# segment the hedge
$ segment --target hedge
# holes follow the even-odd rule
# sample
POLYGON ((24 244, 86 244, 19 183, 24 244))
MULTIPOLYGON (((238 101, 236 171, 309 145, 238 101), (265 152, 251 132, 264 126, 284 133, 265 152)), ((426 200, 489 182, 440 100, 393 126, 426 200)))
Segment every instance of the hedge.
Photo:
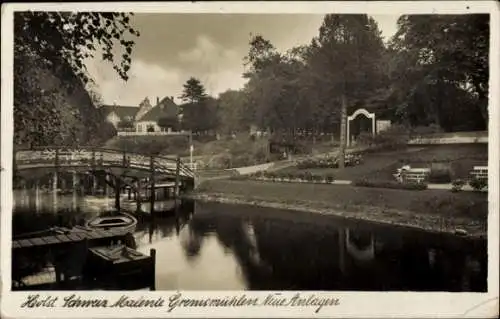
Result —
POLYGON ((334 180, 334 175, 330 173, 324 174, 313 174, 309 171, 301 172, 265 172, 260 171, 253 174, 248 175, 244 176, 235 176, 230 178, 237 180, 248 179, 258 179, 265 178, 274 180, 279 179, 283 180, 283 179, 291 181, 294 180, 300 180, 304 182, 323 182, 332 183, 334 180))
MULTIPOLYGON (((302 169, 325 168, 338 168, 339 164, 338 158, 330 157, 328 158, 312 158, 301 161, 297 164, 297 168, 302 169)), ((363 160, 361 154, 346 154, 345 163, 346 166, 352 166, 361 164, 363 160)))
POLYGON ((363 179, 361 180, 357 180, 353 182, 354 186, 364 187, 385 188, 393 189, 414 190, 427 190, 427 184, 423 183, 400 183, 396 181, 392 181, 372 180, 363 179))

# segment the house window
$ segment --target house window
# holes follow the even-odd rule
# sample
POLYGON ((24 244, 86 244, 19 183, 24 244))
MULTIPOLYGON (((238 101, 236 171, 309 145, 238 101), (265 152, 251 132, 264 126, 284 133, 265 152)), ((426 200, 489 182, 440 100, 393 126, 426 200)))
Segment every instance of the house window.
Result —
POLYGON ((151 124, 147 126, 147 132, 154 132, 155 130, 154 125, 151 124))

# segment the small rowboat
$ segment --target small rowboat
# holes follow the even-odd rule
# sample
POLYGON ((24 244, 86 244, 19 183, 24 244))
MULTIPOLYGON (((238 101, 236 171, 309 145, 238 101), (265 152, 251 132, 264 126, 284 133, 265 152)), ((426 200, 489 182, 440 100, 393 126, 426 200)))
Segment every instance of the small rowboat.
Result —
POLYGON ((92 219, 86 223, 86 228, 107 230, 112 229, 119 229, 128 232, 134 232, 136 228, 137 224, 137 219, 133 216, 125 213, 119 212, 121 213, 108 214, 99 216, 92 219))

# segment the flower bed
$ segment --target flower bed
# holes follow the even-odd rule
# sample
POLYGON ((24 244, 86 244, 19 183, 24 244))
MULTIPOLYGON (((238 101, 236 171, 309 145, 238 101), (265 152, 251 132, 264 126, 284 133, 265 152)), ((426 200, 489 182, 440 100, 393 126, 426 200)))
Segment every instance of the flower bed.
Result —
MULTIPOLYGON (((324 158, 311 158, 301 161, 297 164, 297 168, 302 169, 325 168, 338 168, 339 165, 337 157, 328 157, 324 158)), ((362 156, 359 154, 346 154, 345 159, 345 166, 353 166, 358 165, 362 163, 362 156)))
POLYGON ((427 183, 413 183, 415 182, 402 183, 395 181, 382 181, 362 179, 353 182, 354 186, 366 187, 385 188, 395 189, 414 190, 427 190, 427 183))
MULTIPOLYGON (((246 176, 247 179, 278 182, 284 182, 307 183, 330 184, 334 183, 334 178, 333 174, 313 174, 307 171, 303 172, 264 172, 260 171, 246 176)), ((238 176, 237 179, 242 179, 243 176, 238 176)))

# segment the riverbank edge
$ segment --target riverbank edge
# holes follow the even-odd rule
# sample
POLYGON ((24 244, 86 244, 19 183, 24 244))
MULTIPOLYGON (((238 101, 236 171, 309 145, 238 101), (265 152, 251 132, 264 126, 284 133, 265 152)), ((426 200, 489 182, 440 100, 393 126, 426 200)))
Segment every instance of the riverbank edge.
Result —
POLYGON ((486 221, 483 223, 477 220, 461 218, 447 219, 442 216, 434 214, 419 214, 409 211, 403 212, 385 208, 373 206, 367 207, 354 207, 350 210, 340 209, 329 203, 313 201, 299 201, 292 203, 281 203, 278 199, 274 200, 245 196, 201 191, 197 191, 182 195, 184 199, 206 202, 211 202, 236 205, 247 205, 265 208, 270 208, 287 210, 301 212, 308 212, 314 214, 326 216, 331 216, 354 220, 358 220, 372 223, 411 228, 428 232, 456 235, 458 229, 464 230, 468 233, 460 236, 475 240, 487 238, 487 232, 486 221))

